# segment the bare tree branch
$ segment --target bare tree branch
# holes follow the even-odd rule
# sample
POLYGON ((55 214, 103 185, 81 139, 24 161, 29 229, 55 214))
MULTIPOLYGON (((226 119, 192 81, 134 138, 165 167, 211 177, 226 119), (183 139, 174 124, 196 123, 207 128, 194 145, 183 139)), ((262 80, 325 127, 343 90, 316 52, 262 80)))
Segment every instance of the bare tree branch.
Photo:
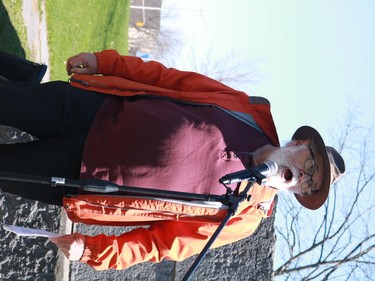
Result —
MULTIPOLYGON (((375 208, 374 200, 367 200, 374 185, 375 173, 371 158, 373 145, 371 136, 372 130, 368 130, 367 134, 362 134, 363 128, 355 123, 354 114, 349 116, 344 127, 341 131, 338 148, 340 152, 347 153, 357 158, 358 162, 350 161, 359 165, 352 171, 347 171, 350 181, 344 186, 345 181, 334 186, 328 201, 320 210, 319 216, 310 216, 310 220, 315 226, 310 233, 306 233, 306 222, 298 219, 298 215, 305 216, 305 209, 298 207, 292 208, 289 203, 281 206, 280 214, 285 217, 285 226, 280 229, 276 227, 277 232, 282 239, 277 243, 285 243, 289 250, 283 254, 283 261, 274 272, 275 276, 283 276, 283 280, 287 279, 310 280, 347 280, 348 276, 354 280, 371 279, 374 262, 375 235, 374 226, 368 222, 375 208), (355 142, 350 141, 354 136, 355 142), (300 240, 296 243, 295 239, 300 240)), ((279 199, 279 205, 285 201, 279 199)))

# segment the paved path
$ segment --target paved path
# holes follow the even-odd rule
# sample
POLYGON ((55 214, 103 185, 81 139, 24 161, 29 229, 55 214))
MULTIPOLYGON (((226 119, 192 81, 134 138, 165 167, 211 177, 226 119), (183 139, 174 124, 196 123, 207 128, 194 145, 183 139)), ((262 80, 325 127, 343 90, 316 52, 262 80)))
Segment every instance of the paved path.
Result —
MULTIPOLYGON (((49 53, 47 35, 47 28, 45 6, 45 1, 33 0, 24 0, 22 6, 22 14, 25 24, 27 31, 27 44, 29 49, 31 50, 32 56, 30 59, 36 62, 43 63, 47 65, 49 64, 49 53)), ((44 77, 43 81, 49 81, 49 68, 44 77)))

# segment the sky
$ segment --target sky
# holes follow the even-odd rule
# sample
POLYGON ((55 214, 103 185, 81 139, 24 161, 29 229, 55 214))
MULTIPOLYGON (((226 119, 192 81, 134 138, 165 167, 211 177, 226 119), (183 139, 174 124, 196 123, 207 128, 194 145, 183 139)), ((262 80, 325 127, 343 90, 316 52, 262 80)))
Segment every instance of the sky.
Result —
MULTIPOLYGON (((285 143, 300 125, 310 125, 319 131, 328 146, 337 139, 337 135, 345 125, 345 120, 350 115, 354 115, 358 124, 366 128, 375 127, 375 1, 369 0, 316 0, 312 1, 294 0, 275 1, 233 0, 163 0, 166 18, 162 19, 162 25, 182 33, 182 43, 171 56, 176 56, 174 67, 188 70, 192 69, 190 53, 193 48, 196 59, 204 61, 208 53, 213 60, 235 52, 245 61, 253 62, 249 65, 255 78, 235 89, 246 91, 250 95, 266 97, 271 103, 271 108, 281 143, 285 143)), ((348 172, 339 188, 344 191, 339 206, 345 206, 345 202, 353 197, 351 191, 359 163, 358 154, 353 157, 344 150, 348 172)), ((373 201, 374 193, 367 195, 358 206, 365 208, 373 201)), ((374 170, 374 160, 369 154, 371 162, 368 166, 370 172, 374 170)), ((280 224, 280 217, 276 216, 276 224, 280 224)), ((276 255, 275 264, 279 262, 276 255)))
MULTIPOLYGON (((174 29, 181 32, 186 53, 193 48, 196 55, 211 53, 213 59, 225 54, 235 52, 245 61, 251 61, 255 80, 241 86, 240 90, 252 95, 265 97, 270 100, 273 114, 280 140, 287 141, 297 128, 302 125, 310 125, 319 130, 325 139, 331 139, 332 130, 337 128, 350 110, 354 111, 366 125, 374 125, 375 115, 373 108, 375 104, 375 81, 373 77, 375 72, 375 16, 375 1, 320 0, 312 1, 290 0, 281 1, 223 0, 164 0, 163 5, 168 16, 172 14, 170 22, 174 29)), ((184 59, 184 48, 179 46, 177 68, 190 69, 189 59, 184 59)))

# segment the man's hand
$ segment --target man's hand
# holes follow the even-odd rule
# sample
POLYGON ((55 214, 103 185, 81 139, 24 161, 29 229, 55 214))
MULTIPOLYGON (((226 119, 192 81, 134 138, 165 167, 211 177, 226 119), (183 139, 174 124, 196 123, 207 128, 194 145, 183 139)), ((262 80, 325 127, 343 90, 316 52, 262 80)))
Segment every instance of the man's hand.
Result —
POLYGON ((75 74, 96 74, 97 70, 97 60, 95 54, 91 53, 80 53, 80 54, 70 57, 66 62, 66 70, 68 75, 75 74))
POLYGON ((85 244, 85 236, 78 233, 74 233, 74 234, 67 235, 56 238, 49 238, 50 241, 56 244, 66 257, 70 260, 80 260, 84 252, 85 244))

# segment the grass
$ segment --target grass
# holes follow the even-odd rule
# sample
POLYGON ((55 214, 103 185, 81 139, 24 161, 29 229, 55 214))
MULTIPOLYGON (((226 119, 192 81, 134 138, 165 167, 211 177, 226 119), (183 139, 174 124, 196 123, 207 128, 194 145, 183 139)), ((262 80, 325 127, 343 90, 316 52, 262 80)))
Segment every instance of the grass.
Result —
POLYGON ((66 80, 66 76, 64 63, 67 58, 80 52, 92 52, 110 48, 117 49, 121 54, 126 54, 128 49, 128 44, 127 39, 129 18, 130 4, 129 0, 60 0, 46 0, 46 7, 48 30, 48 40, 50 56, 50 60, 51 80, 62 79, 66 80))
POLYGON ((23 23, 21 12, 22 0, 4 0, 0 2, 0 50, 26 59, 29 50, 25 50, 27 40, 26 29, 23 23))
MULTIPOLYGON (((48 41, 50 60, 49 67, 51 80, 67 79, 64 63, 67 58, 79 52, 92 52, 110 48, 117 49, 121 54, 126 54, 128 49, 128 29, 130 6, 130 0, 45 0, 46 13, 47 19, 48 41)), ((3 0, 0 4, 0 50, 14 54, 23 57, 30 58, 30 50, 27 49, 26 29, 24 25, 21 12, 22 0, 3 0)), ((39 8, 41 2, 38 2, 39 8)))

